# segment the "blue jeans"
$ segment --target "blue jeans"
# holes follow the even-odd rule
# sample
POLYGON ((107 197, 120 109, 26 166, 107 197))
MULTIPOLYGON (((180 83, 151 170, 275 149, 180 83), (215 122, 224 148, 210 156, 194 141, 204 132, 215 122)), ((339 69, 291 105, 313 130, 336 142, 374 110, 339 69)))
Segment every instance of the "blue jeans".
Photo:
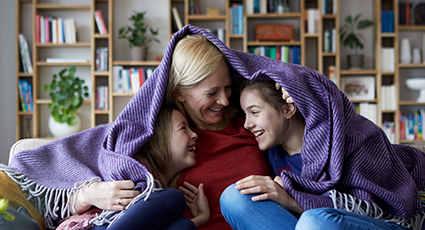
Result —
POLYGON ((366 216, 342 210, 330 208, 322 208, 309 210, 304 212, 299 219, 290 212, 278 204, 273 201, 267 201, 253 202, 251 199, 253 195, 242 195, 239 191, 235 189, 235 183, 226 189, 222 194, 220 199, 221 211, 224 217, 233 229, 287 229, 308 230, 321 229, 325 230, 332 229, 374 229, 385 230, 390 229, 405 230, 405 228, 366 216))
MULTIPOLYGON (((128 209, 127 212, 108 228, 108 230, 141 229, 157 229, 166 230, 189 229, 195 230, 196 228, 195 224, 188 218, 182 216, 186 208, 186 204, 184 196, 182 192, 176 189, 164 189, 161 191, 152 193, 147 201, 141 200, 128 209)), ((94 226, 91 230, 105 230, 109 225, 104 225, 102 226, 94 226)))

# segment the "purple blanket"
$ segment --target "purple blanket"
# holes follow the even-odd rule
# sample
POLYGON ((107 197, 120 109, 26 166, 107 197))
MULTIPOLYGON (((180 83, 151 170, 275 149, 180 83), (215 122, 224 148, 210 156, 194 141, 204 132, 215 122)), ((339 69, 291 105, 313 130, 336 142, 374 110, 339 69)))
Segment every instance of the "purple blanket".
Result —
POLYGON ((24 190, 30 192, 30 198, 42 212, 52 227, 58 219, 68 216, 66 199, 82 184, 94 180, 106 181, 128 179, 133 180, 145 193, 143 197, 147 198, 153 187, 152 175, 142 165, 132 158, 141 147, 152 136, 154 122, 167 88, 168 75, 173 50, 177 41, 187 34, 203 34, 219 47, 225 54, 231 66, 236 72, 235 76, 261 80, 271 79, 282 85, 290 94, 306 120, 304 143, 301 154, 304 166, 302 172, 302 177, 285 171, 282 175, 285 188, 304 210, 321 207, 332 207, 345 209, 409 226, 418 227, 423 219, 423 212, 418 196, 418 190, 423 190, 425 186, 425 154, 412 147, 390 144, 382 130, 367 119, 357 114, 352 104, 333 82, 316 72, 302 66, 284 63, 267 58, 228 49, 218 38, 203 30, 189 25, 180 30, 171 40, 159 66, 113 123, 93 128, 48 144, 37 149, 25 151, 15 155, 9 167, 0 165, 0 169, 22 185, 24 190))

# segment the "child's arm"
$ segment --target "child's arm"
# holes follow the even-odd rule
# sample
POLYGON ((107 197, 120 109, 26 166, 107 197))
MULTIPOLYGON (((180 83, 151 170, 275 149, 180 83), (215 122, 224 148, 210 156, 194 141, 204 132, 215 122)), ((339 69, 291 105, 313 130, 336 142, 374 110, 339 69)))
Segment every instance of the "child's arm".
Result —
POLYGON ((187 182, 184 182, 185 187, 180 186, 179 188, 183 193, 186 199, 186 203, 189 208, 191 212, 193 217, 191 220, 193 221, 197 228, 204 224, 205 223, 210 219, 210 211, 207 198, 204 193, 204 187, 202 183, 200 184, 198 188, 194 186, 187 182))

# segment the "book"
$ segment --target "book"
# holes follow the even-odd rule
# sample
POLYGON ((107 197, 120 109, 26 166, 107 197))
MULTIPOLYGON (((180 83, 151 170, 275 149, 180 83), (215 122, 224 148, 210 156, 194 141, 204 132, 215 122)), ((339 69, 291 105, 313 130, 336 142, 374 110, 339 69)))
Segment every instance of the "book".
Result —
POLYGON ((40 14, 36 14, 35 20, 36 34, 36 43, 40 43, 40 20, 41 16, 40 14))
POLYGON ((130 71, 131 88, 131 92, 135 94, 140 88, 140 79, 138 71, 139 70, 135 68, 131 68, 130 71))
POLYGON ((113 91, 115 93, 121 93, 123 92, 122 83, 121 71, 123 68, 123 66, 114 65, 112 68, 113 91))
POLYGON ((172 11, 174 20, 177 26, 178 31, 179 30, 183 28, 183 25, 179 15, 178 11, 176 7, 172 7, 172 11))
POLYGON ((29 73, 32 74, 33 72, 33 70, 31 58, 27 41, 24 35, 23 34, 19 34, 18 37, 19 41, 18 41, 19 43, 21 58, 22 63, 23 67, 25 73, 29 73))
POLYGON ((94 13, 94 15, 96 23, 98 29, 100 34, 103 35, 108 34, 108 31, 103 18, 102 14, 100 10, 96 10, 94 13))

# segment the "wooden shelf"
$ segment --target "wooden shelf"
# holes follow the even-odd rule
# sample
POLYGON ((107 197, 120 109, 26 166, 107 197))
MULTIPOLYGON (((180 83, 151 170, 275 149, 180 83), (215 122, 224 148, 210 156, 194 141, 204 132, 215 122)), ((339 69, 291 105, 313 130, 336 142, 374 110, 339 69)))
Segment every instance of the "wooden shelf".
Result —
POLYGON ((371 75, 377 74, 377 71, 375 70, 340 70, 340 74, 343 75, 360 75, 373 74, 371 75))
MULTIPOLYGON (((36 99, 35 102, 35 104, 47 104, 51 103, 51 99, 36 99)), ((92 102, 89 100, 85 100, 84 99, 83 104, 89 104, 92 102)))
POLYGON ((92 74, 95 76, 110 76, 108 75, 112 73, 108 71, 96 71, 92 74))
POLYGON ((94 38, 105 39, 107 39, 111 37, 109 36, 111 35, 107 34, 102 35, 102 34, 97 33, 93 35, 94 38))
POLYGON ((89 42, 78 42, 74 44, 61 44, 45 43, 38 43, 37 42, 36 47, 68 47, 90 47, 91 45, 91 43, 89 42))
POLYGON ((416 64, 407 64, 399 63, 398 66, 400 68, 425 68, 425 64, 424 63, 416 64))
POLYGON ((113 92, 112 95, 112 96, 117 97, 132 97, 136 94, 130 93, 117 93, 113 92))
POLYGON ((299 45, 298 46, 302 44, 300 41, 282 41, 276 42, 270 41, 272 42, 258 41, 252 41, 247 43, 248 46, 282 46, 284 45, 295 46, 299 45))
POLYGON ((97 114, 109 114, 109 111, 107 110, 95 110, 94 113, 97 114))
POLYGON ((212 21, 217 20, 226 20, 226 15, 211 16, 209 15, 189 15, 186 17, 190 20, 205 20, 209 21, 214 20, 212 21))
POLYGON ((33 77, 33 74, 26 73, 20 72, 17 74, 19 77, 33 77))
POLYGON ((91 5, 66 5, 48 4, 36 4, 35 8, 38 10, 91 10, 91 5))
POLYGON ((398 28, 401 31, 425 31, 425 25, 412 25, 408 26, 404 25, 399 25, 398 28))
POLYGON ((402 105, 425 105, 425 102, 408 101, 399 101, 399 104, 402 105))
POLYGON ((271 18, 298 18, 302 17, 302 14, 300 13, 294 12, 296 13, 292 13, 274 14, 269 14, 271 13, 265 14, 258 14, 246 15, 247 20, 248 19, 255 18, 260 18, 264 19, 271 18))
POLYGON ((69 66, 73 65, 78 66, 89 66, 92 64, 89 62, 71 62, 55 63, 48 63, 44 61, 39 61, 35 64, 38 66, 69 66))
POLYGON ((133 66, 156 66, 160 64, 160 62, 158 61, 113 61, 113 65, 133 66))

